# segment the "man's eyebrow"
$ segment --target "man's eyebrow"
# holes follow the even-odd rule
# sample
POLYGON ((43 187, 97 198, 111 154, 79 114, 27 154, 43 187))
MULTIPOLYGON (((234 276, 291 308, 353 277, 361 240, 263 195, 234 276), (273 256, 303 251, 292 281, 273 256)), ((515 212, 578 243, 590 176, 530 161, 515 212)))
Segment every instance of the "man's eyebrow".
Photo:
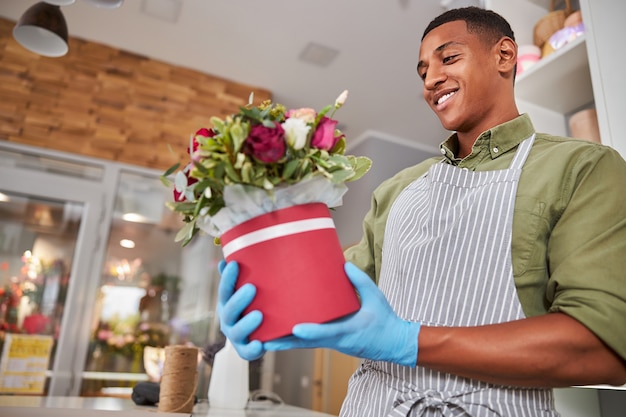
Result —
MULTIPOLYGON (((447 48, 454 45, 461 45, 461 43, 456 41, 449 41, 435 48, 434 52, 436 53, 440 53, 446 49, 447 48)), ((422 60, 420 60, 417 65, 417 69, 419 70, 421 68, 425 66, 425 62, 422 60)))

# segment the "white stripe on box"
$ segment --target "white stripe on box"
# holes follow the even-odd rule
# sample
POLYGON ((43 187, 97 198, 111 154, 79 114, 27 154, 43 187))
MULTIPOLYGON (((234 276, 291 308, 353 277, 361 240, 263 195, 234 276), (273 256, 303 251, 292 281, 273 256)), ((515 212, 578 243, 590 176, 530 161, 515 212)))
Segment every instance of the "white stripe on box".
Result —
POLYGON ((225 258, 238 251, 254 244, 277 238, 300 233, 323 229, 334 229, 335 227, 332 217, 322 217, 288 222, 260 229, 235 238, 223 247, 223 254, 225 258))

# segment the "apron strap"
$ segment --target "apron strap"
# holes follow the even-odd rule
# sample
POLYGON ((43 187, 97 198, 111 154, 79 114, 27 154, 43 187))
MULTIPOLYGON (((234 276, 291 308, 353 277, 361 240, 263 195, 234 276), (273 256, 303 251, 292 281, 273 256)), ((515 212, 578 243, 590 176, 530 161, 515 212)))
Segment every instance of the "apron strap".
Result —
POLYGON ((513 159, 510 166, 511 169, 522 169, 527 158, 533 145, 535 137, 535 132, 531 136, 520 143, 513 159))

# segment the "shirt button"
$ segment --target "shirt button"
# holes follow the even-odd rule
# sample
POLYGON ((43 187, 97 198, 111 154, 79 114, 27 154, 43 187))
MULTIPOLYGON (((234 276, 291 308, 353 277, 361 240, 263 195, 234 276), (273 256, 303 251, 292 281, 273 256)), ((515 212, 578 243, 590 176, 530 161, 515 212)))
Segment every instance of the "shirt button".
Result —
POLYGON ((498 147, 494 147, 493 150, 494 153, 498 153, 499 151, 498 147))
POLYGON ((443 155, 445 155, 446 151, 444 150, 446 149, 440 148, 440 153, 443 155))

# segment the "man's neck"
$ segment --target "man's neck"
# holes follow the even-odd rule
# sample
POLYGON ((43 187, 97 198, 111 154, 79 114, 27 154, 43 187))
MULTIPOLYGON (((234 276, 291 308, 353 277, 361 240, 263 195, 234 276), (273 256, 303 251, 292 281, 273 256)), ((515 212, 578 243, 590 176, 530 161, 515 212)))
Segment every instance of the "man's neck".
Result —
POLYGON ((477 137, 470 138, 467 134, 463 135, 457 132, 457 144, 458 148, 457 149, 456 156, 458 159, 462 159, 466 157, 471 153, 472 149, 477 137))
POLYGON ((519 116, 519 112, 514 105, 509 111, 501 114, 496 118, 481 125, 476 127, 470 131, 465 132, 457 131, 458 147, 456 157, 462 159, 471 154, 474 143, 482 133, 494 127, 512 120, 519 116))

